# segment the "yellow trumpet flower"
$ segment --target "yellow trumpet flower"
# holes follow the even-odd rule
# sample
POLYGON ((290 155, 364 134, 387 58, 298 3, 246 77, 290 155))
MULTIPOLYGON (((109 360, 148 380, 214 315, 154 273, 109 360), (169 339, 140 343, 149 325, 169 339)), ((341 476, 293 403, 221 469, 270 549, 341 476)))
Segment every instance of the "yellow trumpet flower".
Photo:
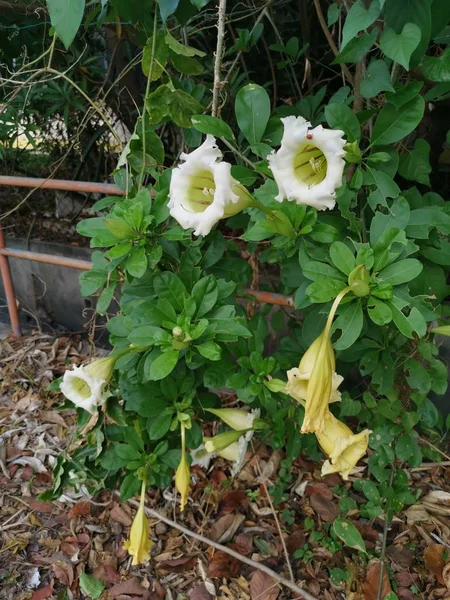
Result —
POLYGON ((185 428, 184 424, 181 424, 181 459, 176 472, 175 479, 175 485, 181 497, 180 504, 180 511, 183 511, 187 502, 190 484, 190 467, 186 457, 185 440, 185 428))
POLYGON ((346 424, 339 420, 329 411, 325 415, 324 429, 322 433, 316 435, 318 441, 324 452, 328 455, 330 460, 325 461, 322 468, 322 475, 333 473, 340 473, 344 480, 348 479, 349 474, 356 465, 359 460, 365 455, 367 450, 369 437, 371 431, 367 429, 357 434, 353 434, 351 430, 346 424))
POLYGON ((123 547, 133 558, 132 565, 136 565, 149 560, 150 556, 150 551, 154 543, 150 539, 148 529, 148 521, 144 511, 145 501, 145 481, 143 481, 141 490, 140 505, 132 524, 129 539, 125 542, 123 547))

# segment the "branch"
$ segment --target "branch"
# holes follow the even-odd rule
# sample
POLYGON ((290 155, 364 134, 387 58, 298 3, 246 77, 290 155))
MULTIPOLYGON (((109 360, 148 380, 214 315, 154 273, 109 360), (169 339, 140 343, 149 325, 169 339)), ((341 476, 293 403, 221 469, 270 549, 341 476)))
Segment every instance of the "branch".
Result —
POLYGON ((219 96, 222 85, 221 82, 221 70, 225 29, 226 0, 219 0, 218 13, 218 28, 216 52, 215 56, 214 75, 212 109, 211 114, 216 118, 219 114, 219 96))
MULTIPOLYGON (((194 532, 174 521, 162 515, 155 510, 146 507, 145 511, 147 515, 159 520, 180 531, 189 537, 193 538, 216 549, 224 552, 244 563, 254 568, 264 572, 284 586, 299 594, 298 600, 318 600, 315 597, 289 580, 283 577, 265 565, 252 560, 225 546, 194 532)), ((129 503, 135 507, 139 507, 139 503, 135 500, 129 500, 129 503)))
MULTIPOLYGON (((320 0, 314 0, 314 4, 319 22, 325 36, 334 55, 337 56, 339 52, 329 30, 325 21, 324 17, 320 3, 320 0)), ((341 66, 345 76, 353 88, 354 83, 353 77, 347 66, 343 63, 341 66)))

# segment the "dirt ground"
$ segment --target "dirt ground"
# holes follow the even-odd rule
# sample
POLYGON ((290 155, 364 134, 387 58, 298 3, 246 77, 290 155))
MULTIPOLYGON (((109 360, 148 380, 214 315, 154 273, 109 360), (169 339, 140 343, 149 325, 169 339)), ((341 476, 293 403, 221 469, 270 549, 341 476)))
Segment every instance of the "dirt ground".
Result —
MULTIPOLYGON (((52 485, 52 468, 59 453, 68 445, 75 427, 75 410, 57 410, 62 397, 46 390, 53 379, 61 376, 69 364, 87 361, 91 350, 78 336, 52 337, 38 333, 19 340, 7 338, 0 342, 0 598, 6 600, 66 600, 82 598, 128 600, 268 600, 300 598, 274 578, 222 551, 197 541, 153 517, 149 518, 151 537, 155 543, 149 563, 134 568, 123 546, 136 510, 136 500, 121 504, 116 494, 107 490, 94 499, 66 496, 53 503, 42 502, 38 496, 52 485)), ((227 464, 219 458, 206 473, 198 467, 193 468, 191 500, 183 515, 178 512, 173 489, 150 491, 147 506, 194 531, 294 581, 318 600, 377 600, 381 599, 420 600, 450 600, 450 459, 444 455, 441 463, 424 465, 408 472, 410 487, 422 490, 419 502, 398 515, 387 528, 382 518, 362 519, 359 508, 364 499, 336 475, 320 478, 320 465, 300 456, 290 469, 287 500, 273 510, 267 493, 282 466, 283 454, 261 445, 249 460, 238 478, 230 482, 227 464), (368 555, 345 546, 333 544, 328 534, 330 525, 339 514, 352 522, 362 535, 368 555), (385 554, 385 570, 379 591, 380 555, 385 554)))

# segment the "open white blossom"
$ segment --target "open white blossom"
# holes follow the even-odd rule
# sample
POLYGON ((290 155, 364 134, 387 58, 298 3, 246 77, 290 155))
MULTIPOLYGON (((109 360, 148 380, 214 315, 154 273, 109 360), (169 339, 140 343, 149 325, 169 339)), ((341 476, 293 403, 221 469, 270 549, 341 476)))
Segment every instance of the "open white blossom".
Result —
POLYGON ((342 178, 345 162, 343 158, 345 154, 344 147, 346 141, 342 136, 344 131, 325 129, 320 125, 312 129, 311 123, 301 117, 289 116, 281 119, 284 126, 284 132, 280 148, 276 153, 271 153, 267 158, 279 190, 276 200, 280 202, 284 200, 294 200, 299 204, 312 206, 319 210, 332 209, 335 204, 335 190, 342 185, 342 178))
POLYGON ((113 370, 117 357, 107 357, 95 361, 87 366, 74 366, 72 370, 68 370, 64 374, 63 380, 60 385, 61 392, 72 402, 78 407, 82 408, 92 414, 94 414, 98 406, 103 405, 109 394, 105 389, 112 375, 113 370))
POLYGON ((211 135, 207 135, 205 142, 199 147, 189 154, 182 153, 180 157, 184 162, 172 171, 168 205, 171 215, 185 229, 194 229, 194 235, 207 235, 219 220, 236 214, 249 205, 251 197, 245 187, 232 177, 230 172, 231 164, 221 160, 222 154, 216 144, 215 138, 211 135))
POLYGON ((255 419, 260 418, 260 410, 258 409, 247 411, 240 409, 230 409, 227 408, 223 409, 205 409, 219 418, 236 432, 253 428, 255 419))
POLYGON ((210 465, 211 460, 217 455, 214 453, 209 453, 205 448, 204 443, 197 448, 193 450, 191 448, 190 452, 192 459, 191 466, 196 466, 194 465, 200 466, 203 470, 207 471, 210 465))
POLYGON ((218 453, 223 458, 233 463, 231 470, 231 476, 234 477, 241 472, 244 463, 248 445, 255 431, 248 431, 248 432, 237 441, 218 453))

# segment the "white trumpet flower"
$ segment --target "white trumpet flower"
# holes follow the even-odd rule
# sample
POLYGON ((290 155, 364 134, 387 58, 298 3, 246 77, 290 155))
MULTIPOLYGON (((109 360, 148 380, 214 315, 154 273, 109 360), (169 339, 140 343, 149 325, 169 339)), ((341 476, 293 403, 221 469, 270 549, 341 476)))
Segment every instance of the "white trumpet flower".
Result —
POLYGON ((232 165, 222 160, 222 154, 216 144, 215 138, 211 135, 207 135, 205 142, 190 154, 182 153, 180 157, 184 162, 172 171, 168 206, 172 217, 185 229, 194 229, 194 235, 207 235, 215 224, 221 219, 230 217, 241 211, 249 205, 251 197, 245 187, 232 177, 230 171, 232 165))
POLYGON ((267 158, 279 190, 276 200, 280 202, 284 200, 294 200, 299 204, 311 206, 319 210, 332 209, 335 204, 335 190, 342 185, 342 178, 345 162, 343 158, 345 154, 344 147, 346 140, 342 137, 344 131, 325 129, 320 125, 311 130, 311 124, 302 117, 289 116, 281 119, 284 126, 284 132, 280 148, 276 153, 271 153, 267 158))
POLYGON ((105 389, 112 375, 117 356, 111 357, 111 356, 97 360, 86 366, 74 367, 64 373, 63 380, 60 385, 61 392, 72 402, 78 407, 82 408, 91 414, 95 414, 97 407, 103 404, 109 395, 105 389))

